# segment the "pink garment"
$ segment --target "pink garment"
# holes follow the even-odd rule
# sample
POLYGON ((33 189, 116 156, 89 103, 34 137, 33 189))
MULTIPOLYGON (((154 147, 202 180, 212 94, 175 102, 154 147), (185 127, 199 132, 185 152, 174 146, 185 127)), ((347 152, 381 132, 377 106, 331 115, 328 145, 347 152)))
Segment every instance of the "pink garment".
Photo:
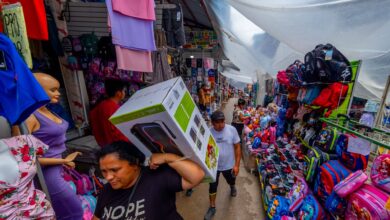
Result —
POLYGON ((203 64, 205 69, 214 69, 214 59, 212 58, 204 58, 203 60, 204 64, 203 64))
POLYGON ((152 62, 151 57, 151 52, 147 51, 138 51, 120 47, 121 46, 115 45, 116 50, 117 64, 119 70, 128 70, 142 72, 153 72, 152 62))
POLYGON ((54 211, 50 203, 46 199, 45 194, 39 190, 35 189, 33 182, 33 179, 36 173, 36 155, 43 155, 48 148, 49 147, 31 135, 24 135, 2 140, 9 148, 11 153, 15 158, 18 164, 20 177, 16 182, 12 184, 0 181, 0 201, 5 203, 0 206, 0 219, 16 219, 20 220, 35 219, 55 219, 54 211))
POLYGON ((112 6, 114 11, 121 13, 124 15, 141 19, 150 20, 156 20, 154 6, 154 1, 152 0, 112 0, 112 6))

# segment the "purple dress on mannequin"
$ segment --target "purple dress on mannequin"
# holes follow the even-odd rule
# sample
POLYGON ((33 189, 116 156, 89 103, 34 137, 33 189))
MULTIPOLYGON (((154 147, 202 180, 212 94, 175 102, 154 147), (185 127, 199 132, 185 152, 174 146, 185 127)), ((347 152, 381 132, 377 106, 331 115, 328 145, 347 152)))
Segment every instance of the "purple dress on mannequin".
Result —
MULTIPOLYGON (((81 203, 76 194, 62 177, 63 165, 53 165, 51 166, 43 166, 42 169, 52 202, 53 207, 57 218, 57 220, 79 220, 83 219, 83 212, 81 203)), ((42 156, 45 158, 62 158, 62 154, 66 149, 65 143, 66 139, 65 135, 69 124, 63 119, 61 124, 58 124, 36 111, 34 115, 40 123, 40 128, 31 134, 33 135, 49 146, 48 151, 42 156)))

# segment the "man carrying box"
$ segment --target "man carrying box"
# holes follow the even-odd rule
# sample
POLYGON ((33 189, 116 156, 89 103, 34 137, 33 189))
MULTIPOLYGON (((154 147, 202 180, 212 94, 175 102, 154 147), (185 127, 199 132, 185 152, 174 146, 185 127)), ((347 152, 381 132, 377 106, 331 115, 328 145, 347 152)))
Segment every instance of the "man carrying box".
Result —
POLYGON ((223 111, 215 111, 211 116, 212 127, 210 130, 216 141, 219 148, 219 160, 216 181, 210 184, 209 191, 210 202, 210 206, 206 214, 204 219, 207 220, 211 219, 216 213, 216 204, 215 204, 217 192, 218 182, 219 177, 221 173, 231 188, 231 196, 234 197, 237 195, 237 191, 235 185, 236 176, 238 175, 241 155, 240 142, 240 138, 236 129, 232 126, 225 123, 225 117, 223 111))

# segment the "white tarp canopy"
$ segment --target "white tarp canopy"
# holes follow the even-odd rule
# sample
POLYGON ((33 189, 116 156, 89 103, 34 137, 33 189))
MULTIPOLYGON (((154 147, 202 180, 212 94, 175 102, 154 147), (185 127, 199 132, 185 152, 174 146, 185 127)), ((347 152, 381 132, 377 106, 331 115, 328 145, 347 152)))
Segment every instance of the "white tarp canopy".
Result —
POLYGON ((293 0, 205 0, 213 21, 219 35, 225 55, 244 73, 254 79, 258 78, 257 74, 269 74, 275 77, 277 70, 284 69, 296 59, 303 59, 304 54, 314 48, 319 43, 330 43, 336 46, 350 60, 363 60, 362 64, 356 94, 377 99, 381 97, 387 77, 390 73, 390 1, 386 0, 293 0))

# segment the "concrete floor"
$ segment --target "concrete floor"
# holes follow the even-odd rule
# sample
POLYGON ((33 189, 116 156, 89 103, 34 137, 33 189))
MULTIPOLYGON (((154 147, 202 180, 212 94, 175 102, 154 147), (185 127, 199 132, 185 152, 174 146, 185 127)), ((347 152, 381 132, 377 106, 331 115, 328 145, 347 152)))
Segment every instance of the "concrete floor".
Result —
MULTIPOLYGON (((238 194, 235 198, 230 197, 230 188, 221 174, 218 190, 216 205, 217 212, 213 220, 264 220, 265 217, 260 194, 260 189, 258 177, 246 171, 241 161, 240 171, 236 183, 238 194)), ((185 192, 177 193, 177 202, 176 202, 178 211, 185 220, 202 220, 209 206, 208 189, 209 184, 203 183, 194 189, 194 191, 191 197, 186 197, 185 192)), ((226 105, 224 111, 227 123, 231 123, 234 106, 238 99, 230 99, 226 105)))

